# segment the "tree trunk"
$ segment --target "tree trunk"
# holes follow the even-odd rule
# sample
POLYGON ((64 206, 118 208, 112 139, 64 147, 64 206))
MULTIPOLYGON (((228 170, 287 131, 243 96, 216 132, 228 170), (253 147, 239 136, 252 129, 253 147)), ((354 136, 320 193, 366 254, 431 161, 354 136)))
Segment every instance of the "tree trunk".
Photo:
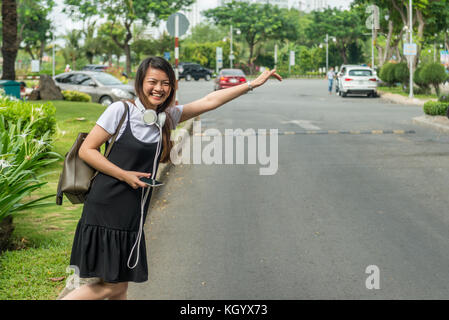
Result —
POLYGON ((3 24, 2 31, 3 42, 2 46, 3 64, 3 71, 2 80, 15 80, 15 63, 17 55, 18 50, 17 41, 17 7, 16 0, 2 0, 2 20, 3 24))
POLYGON ((0 253, 3 251, 8 249, 10 242, 10 238, 14 230, 13 219, 11 215, 4 217, 0 222, 0 253))

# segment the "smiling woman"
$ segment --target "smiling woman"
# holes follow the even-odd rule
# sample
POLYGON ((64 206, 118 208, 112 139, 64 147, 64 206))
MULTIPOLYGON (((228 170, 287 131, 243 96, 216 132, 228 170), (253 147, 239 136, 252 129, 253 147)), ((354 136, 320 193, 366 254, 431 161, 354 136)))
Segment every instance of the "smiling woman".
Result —
POLYGON ((148 280, 148 271, 145 240, 143 226, 148 210, 152 189, 141 178, 155 179, 159 162, 169 161, 173 143, 170 138, 171 131, 175 129, 178 122, 187 120, 214 109, 262 85, 272 76, 281 80, 274 70, 266 71, 250 83, 244 83, 231 88, 211 93, 200 99, 185 105, 175 105, 176 80, 174 71, 169 62, 160 57, 149 57, 140 64, 136 74, 135 84, 136 100, 114 103, 108 107, 84 141, 79 152, 79 157, 100 172, 92 182, 90 191, 84 204, 83 212, 75 233, 70 264, 78 268, 80 277, 85 278, 97 277, 103 280, 99 283, 84 285, 70 293, 63 299, 126 299, 128 282, 143 282, 148 280), (118 130, 116 139, 107 159, 98 150, 118 130), (117 127, 125 111, 125 123, 117 130, 117 127), (129 108, 124 108, 123 103, 128 103, 129 108))

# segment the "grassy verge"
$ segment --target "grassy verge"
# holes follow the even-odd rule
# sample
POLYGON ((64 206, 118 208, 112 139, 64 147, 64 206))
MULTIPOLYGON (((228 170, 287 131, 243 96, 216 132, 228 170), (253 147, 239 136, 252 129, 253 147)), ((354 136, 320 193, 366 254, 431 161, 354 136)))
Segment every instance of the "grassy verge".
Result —
MULTIPOLYGON (((397 94, 407 97, 409 96, 409 93, 408 92, 404 92, 402 88, 400 87, 378 87, 377 91, 390 93, 397 94)), ((414 97, 420 99, 426 100, 433 99, 437 99, 438 97, 434 94, 427 95, 421 94, 414 94, 414 97)))
MULTIPOLYGON (((63 205, 25 211, 14 215, 14 222, 15 228, 12 240, 17 250, 7 251, 0 256, 0 300, 11 299, 55 299, 60 291, 65 285, 65 278, 70 274, 66 274, 66 268, 69 264, 70 255, 74 232, 82 209, 82 205, 72 205, 65 199, 63 205)), ((105 108, 99 104, 62 101, 53 101, 56 108, 57 130, 55 136, 54 151, 64 155, 68 151, 79 132, 88 132, 94 125, 96 120, 105 108)), ((59 175, 62 168, 62 160, 48 167, 42 169, 42 173, 50 173, 45 179, 48 183, 33 196, 55 194, 59 175)))

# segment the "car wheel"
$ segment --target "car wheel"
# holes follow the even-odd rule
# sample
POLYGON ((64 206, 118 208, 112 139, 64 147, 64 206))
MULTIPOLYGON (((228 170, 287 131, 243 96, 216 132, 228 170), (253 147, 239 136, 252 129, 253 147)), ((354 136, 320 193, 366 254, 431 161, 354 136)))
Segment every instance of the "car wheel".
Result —
POLYGON ((111 97, 107 96, 103 96, 100 100, 100 104, 105 105, 103 106, 108 106, 113 103, 113 101, 111 97))
POLYGON ((191 81, 192 80, 192 76, 189 74, 188 73, 185 77, 186 82, 187 81, 191 81))
POLYGON ((200 78, 199 77, 195 77, 194 79, 195 81, 199 81, 200 78))
POLYGON ((339 92, 338 90, 338 95, 341 96, 342 95, 340 90, 339 92))
POLYGON ((211 77, 208 73, 205 77, 206 82, 207 81, 210 81, 211 77))
POLYGON ((347 95, 347 93, 346 92, 342 92, 341 95, 342 97, 346 97, 347 95))

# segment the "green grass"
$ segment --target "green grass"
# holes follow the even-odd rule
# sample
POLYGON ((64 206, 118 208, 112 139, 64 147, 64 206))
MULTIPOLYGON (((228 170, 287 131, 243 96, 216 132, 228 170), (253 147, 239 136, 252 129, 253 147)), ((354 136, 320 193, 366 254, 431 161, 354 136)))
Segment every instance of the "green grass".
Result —
MULTIPOLYGON (((409 93, 408 92, 404 92, 402 88, 398 86, 394 87, 378 87, 378 91, 391 93, 396 94, 397 94, 408 97, 409 95, 409 93)), ((414 97, 420 99, 426 100, 433 99, 437 99, 438 97, 434 94, 427 95, 421 94, 414 94, 414 97)))
MULTIPOLYGON (((55 299, 65 285, 65 279, 56 282, 54 278, 67 277, 66 268, 69 264, 71 248, 76 225, 81 215, 82 205, 72 205, 68 200, 64 199, 63 205, 35 209, 18 213, 13 216, 15 228, 12 238, 12 242, 17 249, 4 252, 0 257, 0 300, 11 299, 55 299)), ((99 104, 78 102, 60 101, 52 101, 56 107, 57 129, 55 136, 54 151, 64 156, 70 148, 79 132, 89 132, 94 125, 100 114, 104 111, 105 107, 99 104)), ((60 173, 62 169, 63 160, 42 169, 41 173, 50 173, 45 179, 48 183, 31 197, 55 194, 60 173)))

